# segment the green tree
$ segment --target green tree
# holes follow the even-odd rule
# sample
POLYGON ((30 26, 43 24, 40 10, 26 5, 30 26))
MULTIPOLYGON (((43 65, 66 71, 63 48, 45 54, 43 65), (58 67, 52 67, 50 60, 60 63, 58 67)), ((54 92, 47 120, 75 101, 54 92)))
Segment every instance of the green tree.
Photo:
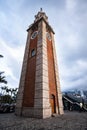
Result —
POLYGON ((3 96, 2 94, 1 98, 1 102, 4 103, 12 103, 12 98, 10 94, 9 93, 11 89, 8 88, 8 86, 3 86, 2 88, 1 86, 3 96))
MULTIPOLYGON (((7 82, 5 78, 5 76, 3 76, 3 73, 5 73, 0 71, 0 83, 8 84, 7 83, 7 82)), ((4 56, 0 54, 0 58, 2 58, 4 56)))
POLYGON ((10 95, 4 95, 2 96, 1 97, 1 103, 11 103, 12 101, 12 99, 10 95))
POLYGON ((12 88, 11 91, 11 96, 13 100, 13 102, 16 102, 17 92, 18 92, 18 88, 12 88))
POLYGON ((8 84, 7 83, 7 81, 6 80, 4 75, 3 77, 3 73, 5 72, 0 72, 0 83, 8 84))
POLYGON ((0 58, 2 58, 4 56, 0 54, 0 58))
POLYGON ((13 89, 15 88, 10 88, 10 90, 9 90, 11 94, 11 97, 15 96, 17 92, 17 88, 13 89))

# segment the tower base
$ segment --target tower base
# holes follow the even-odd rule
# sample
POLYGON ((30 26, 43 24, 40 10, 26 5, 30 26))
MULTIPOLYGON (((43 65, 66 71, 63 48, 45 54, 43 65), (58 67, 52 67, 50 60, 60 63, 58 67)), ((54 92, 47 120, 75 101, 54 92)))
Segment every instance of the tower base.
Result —
POLYGON ((16 108, 15 114, 19 116, 22 116, 32 118, 41 118, 42 119, 51 117, 51 108, 38 108, 28 107, 25 107, 21 108, 16 108))

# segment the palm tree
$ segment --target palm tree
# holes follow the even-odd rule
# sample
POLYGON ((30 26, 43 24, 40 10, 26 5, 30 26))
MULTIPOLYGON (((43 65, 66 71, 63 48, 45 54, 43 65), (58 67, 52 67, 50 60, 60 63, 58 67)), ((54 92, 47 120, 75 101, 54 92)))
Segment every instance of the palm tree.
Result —
POLYGON ((15 97, 17 94, 18 88, 14 88, 16 89, 13 89, 13 96, 15 97))
POLYGON ((8 99, 9 95, 7 94, 9 91, 8 86, 2 86, 1 88, 3 92, 2 95, 1 101, 6 103, 7 101, 8 103, 8 99))
POLYGON ((3 93, 4 89, 3 85, 2 87, 1 85, 1 91, 2 89, 1 93, 3 93))
POLYGON ((4 56, 0 54, 0 58, 2 58, 4 56))
POLYGON ((5 76, 3 76, 1 75, 5 72, 0 72, 0 83, 8 84, 7 83, 6 79, 5 81, 5 76))
MULTIPOLYGON (((5 81, 5 76, 1 75, 5 72, 1 72, 0 70, 0 83, 8 84, 7 83, 6 79, 5 81)), ((0 58, 2 58, 4 56, 0 54, 0 58)))
POLYGON ((17 92, 18 92, 18 88, 14 88, 16 89, 12 89, 12 95, 13 93, 12 99, 13 97, 13 102, 16 102, 17 92))
POLYGON ((11 98, 14 90, 12 87, 11 92, 11 98))
POLYGON ((10 89, 7 88, 6 90, 6 94, 9 95, 10 89))
POLYGON ((7 93, 8 86, 4 86, 4 88, 3 86, 4 94, 8 94, 7 93))

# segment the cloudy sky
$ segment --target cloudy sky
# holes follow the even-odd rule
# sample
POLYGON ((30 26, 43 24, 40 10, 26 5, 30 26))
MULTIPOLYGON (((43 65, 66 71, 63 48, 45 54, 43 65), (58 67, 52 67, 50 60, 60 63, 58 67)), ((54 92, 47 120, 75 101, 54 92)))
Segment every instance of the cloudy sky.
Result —
POLYGON ((40 9, 42 7, 43 9, 46 13, 49 19, 49 22, 55 32, 55 40, 57 56, 58 61, 59 69, 60 82, 62 91, 65 90, 73 88, 82 88, 87 89, 87 0, 34 0, 5 0, 0 0, 0 52, 4 57, 5 58, 0 58, 0 71, 5 71, 6 78, 8 82, 8 86, 12 88, 17 87, 18 87, 19 83, 20 76, 23 57, 25 45, 26 43, 27 32, 26 31, 29 25, 34 22, 34 17, 40 9))

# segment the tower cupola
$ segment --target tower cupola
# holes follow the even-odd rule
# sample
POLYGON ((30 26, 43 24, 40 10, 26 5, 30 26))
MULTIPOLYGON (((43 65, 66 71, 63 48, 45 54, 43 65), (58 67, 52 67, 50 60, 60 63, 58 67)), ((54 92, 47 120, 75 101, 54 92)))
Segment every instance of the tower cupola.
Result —
POLYGON ((42 7, 39 12, 38 12, 36 16, 35 14, 35 21, 33 22, 36 22, 42 18, 43 17, 46 22, 48 22, 48 18, 45 13, 44 11, 43 13, 42 7))

